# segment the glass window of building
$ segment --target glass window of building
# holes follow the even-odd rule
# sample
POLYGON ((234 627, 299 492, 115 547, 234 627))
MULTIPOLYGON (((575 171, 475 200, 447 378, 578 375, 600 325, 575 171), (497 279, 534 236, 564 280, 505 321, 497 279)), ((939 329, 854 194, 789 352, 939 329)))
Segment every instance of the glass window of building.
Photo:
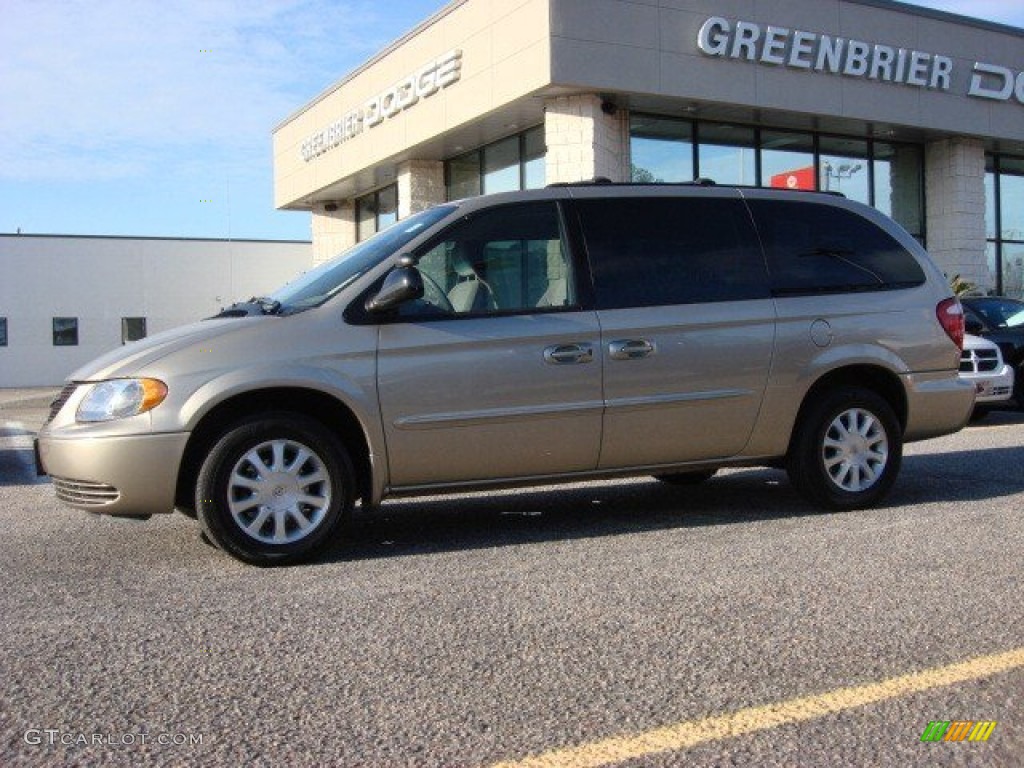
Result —
POLYGON ((361 241, 386 228, 397 221, 398 200, 397 185, 391 185, 356 199, 356 215, 357 241, 361 241))
POLYGON ((632 182, 680 182, 691 181, 695 178, 694 163, 693 124, 688 121, 644 115, 632 115, 630 119, 632 182))
POLYGON ((546 184, 546 147, 543 125, 524 132, 523 137, 523 165, 524 189, 534 189, 543 188, 546 184))
POLYGON ((79 342, 78 337, 78 318, 72 317, 53 317, 52 322, 53 346, 77 346, 79 342))
POLYGON ((6 317, 0 317, 0 347, 4 347, 8 346, 8 323, 6 317))
POLYGON ((871 204, 870 183, 870 174, 868 158, 868 144, 865 140, 829 136, 820 138, 819 151, 819 188, 823 191, 839 192, 848 198, 867 204, 871 204))
POLYGON ((988 160, 986 179, 986 224, 989 266, 996 283, 996 293, 1024 299, 1024 157, 990 156, 988 160))
POLYGON ((923 244, 925 239, 923 147, 916 145, 769 128, 758 128, 637 114, 630 115, 630 146, 634 181, 686 182, 699 175, 721 183, 807 190, 830 190, 875 207, 893 218, 923 244), (692 158, 700 159, 694 174, 692 158))
POLYGON ((123 317, 121 322, 122 344, 143 339, 147 334, 146 317, 123 317))
POLYGON ((385 229, 395 223, 398 218, 398 196, 397 185, 392 185, 377 192, 377 232, 385 229))
POLYGON ((452 159, 447 162, 447 195, 449 200, 456 200, 481 195, 481 158, 479 152, 472 152, 452 159))
POLYGON ((546 150, 543 126, 537 126, 521 133, 503 139, 446 161, 445 166, 447 199, 452 200, 484 194, 540 188, 546 185, 546 150))
POLYGON ((373 235, 376 231, 375 195, 371 194, 357 199, 356 204, 357 234, 357 240, 362 241, 373 235))
POLYGON ((515 191, 521 188, 520 171, 520 157, 519 136, 513 136, 484 147, 483 152, 483 193, 488 194, 515 191))
POLYGON ((761 135, 761 185, 774 188, 807 190, 812 191, 816 189, 814 142, 812 134, 806 134, 765 130, 761 135))
POLYGON ((750 127, 708 123, 699 125, 697 130, 698 146, 698 175, 703 178, 709 178, 720 184, 757 185, 755 131, 750 127))
POLYGON ((895 220, 919 241, 924 242, 923 153, 920 147, 916 145, 875 142, 873 146, 873 206, 895 220))

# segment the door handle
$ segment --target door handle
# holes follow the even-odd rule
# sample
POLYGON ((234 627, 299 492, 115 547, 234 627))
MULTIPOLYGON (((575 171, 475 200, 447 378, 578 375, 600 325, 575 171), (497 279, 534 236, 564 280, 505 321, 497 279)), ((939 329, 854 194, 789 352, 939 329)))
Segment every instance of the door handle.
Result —
POLYGON ((647 357, 655 353, 656 349, 654 342, 643 339, 634 339, 630 340, 618 340, 609 343, 609 355, 612 360, 633 360, 647 357))
POLYGON ((586 344, 566 344, 547 347, 544 351, 544 359, 548 364, 558 365, 588 363, 593 360, 593 347, 586 344))

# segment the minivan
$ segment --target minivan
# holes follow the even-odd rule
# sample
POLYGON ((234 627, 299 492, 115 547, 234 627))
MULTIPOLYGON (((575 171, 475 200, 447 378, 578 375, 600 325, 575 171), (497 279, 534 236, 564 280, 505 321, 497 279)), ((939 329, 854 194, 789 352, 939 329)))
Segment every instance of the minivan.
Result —
POLYGON ((956 432, 972 411, 974 388, 957 377, 964 326, 961 306, 921 245, 883 213, 833 194, 721 186, 617 184, 590 182, 443 203, 410 216, 264 298, 236 304, 215 317, 121 347, 73 373, 38 436, 38 459, 61 501, 90 512, 136 517, 179 510, 198 519, 205 537, 241 561, 261 565, 293 563, 310 557, 334 539, 357 500, 370 510, 388 497, 645 474, 679 485, 701 482, 723 466, 784 466, 794 486, 818 508, 851 509, 879 503, 898 476, 904 443, 956 432))

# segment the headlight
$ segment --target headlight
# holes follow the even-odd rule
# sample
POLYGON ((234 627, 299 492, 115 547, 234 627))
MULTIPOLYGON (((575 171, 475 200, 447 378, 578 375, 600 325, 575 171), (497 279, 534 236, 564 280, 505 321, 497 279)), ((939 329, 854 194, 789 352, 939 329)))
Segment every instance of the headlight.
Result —
POLYGON ((137 379, 116 379, 98 383, 92 386, 79 406, 75 419, 80 422, 100 422, 129 417, 144 413, 154 408, 164 400, 167 394, 167 386, 157 379, 139 378, 137 379))

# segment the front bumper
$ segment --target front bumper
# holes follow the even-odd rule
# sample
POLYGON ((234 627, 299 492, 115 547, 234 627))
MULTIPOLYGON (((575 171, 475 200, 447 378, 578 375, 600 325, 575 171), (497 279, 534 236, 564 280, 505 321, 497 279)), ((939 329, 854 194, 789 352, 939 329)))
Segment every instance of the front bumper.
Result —
POLYGON ((38 439, 38 459, 44 472, 52 477, 58 499, 70 506, 96 513, 124 516, 144 516, 173 512, 177 477, 189 433, 174 433, 88 438, 84 437, 62 438, 47 434, 45 429, 38 439))
POLYGON ((1004 364, 1001 370, 995 372, 970 374, 961 373, 960 377, 972 383, 976 392, 976 404, 1007 401, 1013 396, 1014 382, 1014 369, 1008 365, 1004 364))

